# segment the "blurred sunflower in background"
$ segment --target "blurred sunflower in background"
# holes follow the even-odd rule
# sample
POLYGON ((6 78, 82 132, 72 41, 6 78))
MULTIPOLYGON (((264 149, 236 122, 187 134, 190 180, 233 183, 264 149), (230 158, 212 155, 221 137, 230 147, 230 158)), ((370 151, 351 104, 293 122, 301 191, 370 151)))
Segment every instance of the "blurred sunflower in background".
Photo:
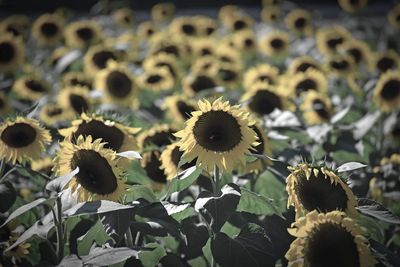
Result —
POLYGON ((300 109, 302 113, 303 118, 307 125, 312 125, 319 124, 329 122, 333 114, 333 109, 332 104, 327 95, 319 92, 312 91, 308 91, 303 94, 303 101, 300 106, 300 109))
POLYGON ((377 107, 384 112, 388 112, 395 111, 400 109, 400 71, 388 71, 381 75, 374 89, 373 94, 373 100, 377 107))
POLYGON ((337 25, 321 28, 316 32, 317 49, 323 54, 328 56, 334 54, 338 52, 337 50, 340 46, 340 45, 344 43, 352 38, 352 34, 345 28, 341 26, 337 25))
POLYGON ((251 88, 255 83, 260 82, 265 82, 269 84, 270 85, 276 85, 278 82, 279 74, 279 70, 277 67, 267 64, 263 63, 265 64, 260 64, 247 69, 243 76, 243 87, 247 90, 251 88))
POLYGON ((161 153, 158 151, 150 151, 143 154, 143 158, 141 161, 141 165, 142 167, 145 171, 148 177, 152 180, 153 184, 153 189, 157 191, 162 189, 163 187, 167 182, 167 177, 162 168, 162 164, 160 156, 161 153))
POLYGON ((355 39, 352 39, 339 46, 339 50, 352 57, 355 64, 357 68, 359 68, 363 65, 368 68, 369 68, 371 63, 372 57, 371 50, 367 43, 363 41, 355 39))
POLYGON ((288 34, 282 31, 275 31, 271 32, 262 38, 259 43, 260 51, 266 55, 270 58, 274 60, 281 61, 287 57, 289 50, 289 38, 288 34))
POLYGON ((141 88, 155 91, 159 91, 170 90, 174 88, 175 82, 174 78, 172 77, 171 73, 167 67, 157 67, 159 68, 155 68, 148 70, 139 77, 138 76, 138 81, 140 85, 141 88))
POLYGON ((40 126, 39 122, 33 119, 21 117, 17 117, 15 118, 8 118, 0 127, 0 158, 12 163, 13 164, 19 163, 24 164, 24 162, 38 159, 45 150, 45 146, 51 142, 51 137, 49 131, 40 126))
POLYGON ((389 12, 387 16, 389 22, 391 26, 397 30, 400 30, 400 4, 395 6, 389 11, 389 12))
POLYGON ((245 112, 238 106, 230 106, 228 101, 224 102, 219 98, 211 103, 207 100, 200 100, 198 103, 199 110, 192 113, 193 117, 187 120, 185 128, 174 135, 180 139, 178 143, 180 150, 184 152, 183 156, 188 162, 197 159, 195 164, 210 172, 214 171, 215 167, 228 172, 232 170, 237 162, 245 165, 245 153, 250 152, 257 143, 257 137, 254 131, 249 126, 255 123, 248 118, 249 114, 245 112))
POLYGON ((281 14, 281 8, 278 6, 266 6, 262 8, 260 16, 261 16, 261 20, 266 23, 276 23, 280 20, 281 14))
POLYGON ((175 7, 173 3, 170 3, 167 2, 163 3, 159 3, 154 5, 151 9, 151 19, 157 22, 164 22, 172 18, 173 15, 175 11, 175 7))
POLYGON ((29 28, 30 27, 31 19, 27 16, 25 15, 15 14, 7 17, 3 19, 0 23, 0 32, 6 34, 10 34, 15 37, 20 37, 24 39, 26 34, 26 32, 29 28))
POLYGON ((91 46, 83 58, 84 66, 85 73, 89 76, 94 77, 98 71, 99 71, 106 68, 109 61, 116 61, 118 60, 116 52, 111 48, 106 47, 102 45, 98 45, 96 46, 91 46))
POLYGON ((171 95, 173 96, 168 96, 164 101, 163 108, 166 112, 167 117, 172 121, 175 123, 182 124, 188 119, 191 117, 192 112, 197 110, 197 107, 196 102, 184 96, 180 95, 171 95))
POLYGON ((74 193, 76 192, 78 201, 80 202, 100 200, 120 201, 125 192, 126 187, 123 181, 123 171, 118 166, 118 158, 113 150, 104 147, 105 143, 102 143, 101 139, 94 140, 91 136, 85 137, 79 136, 75 144, 71 143, 67 141, 60 143, 60 148, 55 159, 54 171, 57 176, 64 175, 70 173, 79 166, 79 171, 74 177, 66 186, 74 193))
POLYGON ((301 36, 309 36, 313 34, 312 16, 310 12, 304 9, 294 9, 287 14, 285 18, 285 23, 287 28, 292 31, 301 36))
POLYGON ((86 87, 90 90, 94 89, 93 88, 92 80, 83 72, 68 72, 62 76, 62 86, 65 87, 70 87, 77 86, 86 87))
POLYGON ((16 70, 21 66, 24 61, 25 55, 25 47, 23 43, 21 38, 14 37, 10 34, 0 34, 0 72, 12 72, 16 70))
POLYGON ((0 116, 3 117, 4 117, 9 114, 12 110, 10 103, 10 101, 7 96, 7 95, 1 92, 0 93, 0 116))
POLYGON ((368 0, 338 0, 338 3, 341 8, 345 11, 349 13, 355 13, 359 11, 363 8, 368 4, 368 0))
POLYGON ((340 177, 327 167, 315 167, 309 164, 302 163, 294 167, 289 167, 291 173, 286 179, 286 189, 289 195, 288 202, 288 206, 294 206, 296 213, 296 218, 299 218, 314 210, 323 213, 331 212, 336 210, 345 212, 350 217, 356 217, 358 213, 355 208, 357 204, 354 194, 346 183, 340 177))
POLYGON ((44 96, 50 92, 50 87, 48 83, 42 79, 38 77, 35 77, 35 75, 27 75, 29 76, 24 76, 15 81, 15 82, 13 86, 13 91, 15 91, 19 97, 20 98, 26 100, 35 101, 44 96))
POLYGON ((326 67, 329 71, 329 75, 335 77, 347 77, 351 75, 353 75, 356 70, 353 58, 349 55, 336 55, 334 56, 330 56, 326 61, 326 67))
POLYGON ((304 72, 299 72, 291 76, 293 78, 289 81, 287 89, 283 93, 289 97, 299 96, 303 93, 311 90, 322 93, 326 94, 328 87, 328 80, 322 72, 312 69, 310 69, 304 72))
POLYGON ((64 33, 65 41, 67 45, 73 48, 85 48, 90 46, 90 45, 98 43, 102 38, 102 32, 100 27, 95 21, 89 20, 82 20, 80 21, 72 22, 66 25, 64 33))
POLYGON ((54 162, 52 157, 48 156, 46 156, 46 157, 35 160, 31 162, 31 169, 38 172, 42 173, 48 176, 49 177, 51 177, 52 173, 52 170, 54 166, 54 162))
POLYGON ((215 88, 217 86, 217 82, 215 78, 211 75, 206 73, 203 74, 199 73, 200 74, 196 74, 190 75, 184 78, 182 82, 183 84, 183 89, 184 93, 188 96, 193 96, 202 91, 215 88))
POLYGON ((118 26, 125 27, 129 28, 128 27, 132 26, 135 20, 135 16, 133 10, 129 8, 125 7, 124 8, 120 8, 114 11, 112 15, 115 22, 118 26))
POLYGON ((307 56, 301 56, 294 58, 290 63, 286 73, 293 74, 300 72, 305 72, 310 69, 314 69, 322 72, 322 68, 319 62, 316 61, 313 57, 307 56))
POLYGON ((374 266, 376 262, 369 246, 367 238, 365 238, 362 228, 352 219, 347 217, 345 213, 337 211, 332 211, 324 214, 314 211, 307 214, 306 216, 299 219, 292 225, 292 228, 288 229, 289 233, 296 238, 291 244, 285 256, 288 261, 288 266, 356 266, 365 267, 374 266))
POLYGON ((55 45, 60 42, 63 36, 64 24, 64 19, 61 15, 57 14, 43 14, 37 18, 34 22, 32 26, 32 35, 40 45, 46 46, 50 46, 55 45))
POLYGON ((138 142, 141 149, 142 150, 148 146, 154 145, 158 147, 162 147, 170 144, 176 139, 173 134, 176 130, 174 128, 167 124, 161 124, 159 125, 155 125, 141 132, 138 137, 138 142))
POLYGON ((375 54, 372 59, 373 62, 372 65, 373 70, 377 70, 379 73, 383 73, 389 70, 391 70, 398 69, 400 64, 400 57, 398 53, 396 51, 392 50, 386 50, 388 51, 379 52, 375 53, 375 54))
POLYGON ((77 114, 81 114, 82 112, 86 112, 90 110, 92 106, 92 100, 89 95, 89 90, 85 87, 77 86, 69 87, 62 89, 58 95, 57 99, 57 103, 64 109, 71 111, 77 114))
POLYGON ((39 114, 39 118, 45 125, 49 127, 53 127, 58 125, 63 122, 65 122, 74 117, 74 111, 64 108, 59 105, 55 103, 48 103, 42 107, 39 114))

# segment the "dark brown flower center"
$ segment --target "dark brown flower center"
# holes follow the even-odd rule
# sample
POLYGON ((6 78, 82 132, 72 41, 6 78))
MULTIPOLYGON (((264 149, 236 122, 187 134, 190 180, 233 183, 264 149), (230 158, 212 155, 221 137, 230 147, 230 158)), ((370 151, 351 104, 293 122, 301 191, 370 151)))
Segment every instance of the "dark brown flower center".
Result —
POLYGON ((190 24, 185 24, 180 28, 182 28, 182 32, 187 35, 192 36, 196 34, 196 30, 194 26, 190 24))
POLYGON ((263 116, 272 113, 275 108, 280 109, 282 109, 282 105, 280 97, 274 93, 266 90, 259 90, 251 99, 248 105, 251 110, 259 115, 263 116))
POLYGON ((124 98, 129 95, 132 89, 132 82, 130 78, 124 73, 119 71, 113 71, 108 74, 108 75, 106 79, 106 83, 107 89, 112 96, 119 98, 124 98))
POLYGON ((79 125, 77 130, 73 134, 75 138, 74 141, 76 142, 77 138, 81 135, 85 137, 90 136, 95 140, 101 138, 102 142, 106 142, 105 147, 113 150, 119 152, 124 140, 124 133, 115 126, 109 126, 100 121, 94 120, 88 122, 84 122, 79 125))
POLYGON ((399 96, 400 94, 400 81, 398 80, 388 80, 384 85, 380 93, 381 97, 386 100, 392 100, 399 96))
POLYGON ((325 223, 317 226, 313 229, 312 233, 309 234, 305 250, 305 262, 307 266, 314 267, 320 266, 329 267, 335 267, 339 266, 348 267, 356 267, 360 266, 359 257, 357 246, 351 233, 347 231, 344 227, 334 223, 325 223))
POLYGON ((332 38, 328 40, 327 39, 327 44, 330 49, 335 50, 338 45, 343 43, 344 39, 345 38, 339 37, 335 38, 332 38))
POLYGON ((313 103, 313 110, 322 118, 326 120, 329 120, 330 116, 330 114, 327 110, 326 106, 325 106, 324 102, 318 99, 315 99, 313 103))
POLYGON ((54 23, 50 22, 46 22, 42 24, 40 28, 42 33, 47 37, 52 37, 56 35, 59 31, 59 30, 58 26, 54 23))
POLYGON ((62 108, 56 107, 51 107, 53 108, 48 108, 46 112, 47 115, 51 117, 59 115, 61 115, 63 112, 62 108))
POLYGON ((254 125, 250 127, 253 131, 254 130, 258 138, 257 142, 259 143, 258 145, 254 147, 255 149, 255 151, 253 153, 261 155, 265 154, 264 153, 264 144, 265 140, 263 138, 262 133, 261 133, 259 128, 254 125))
POLYGON ((303 92, 310 90, 316 90, 317 88, 317 84, 315 80, 308 78, 301 80, 296 86, 296 91, 297 95, 299 95, 303 92))
POLYGON ((330 65, 333 69, 341 71, 346 70, 348 67, 349 69, 349 62, 345 60, 334 60, 330 62, 330 65))
POLYGON ((233 25, 234 29, 236 30, 240 30, 246 28, 247 26, 246 22, 240 19, 239 19, 235 21, 233 25))
POLYGON ((378 70, 382 72, 385 72, 390 69, 394 69, 396 67, 396 63, 395 60, 389 57, 382 57, 382 58, 378 60, 377 65, 378 70))
POLYGON ((302 29, 306 26, 307 22, 306 18, 302 17, 298 18, 297 18, 294 23, 295 28, 300 29, 302 29))
POLYGON ((268 84, 274 85, 275 83, 274 79, 271 77, 265 74, 261 74, 263 75, 258 76, 257 81, 266 82, 270 83, 268 84))
POLYGON ((253 40, 249 38, 247 39, 246 40, 245 38, 244 43, 247 48, 250 48, 254 46, 254 40, 253 40))
POLYGON ((207 27, 206 30, 207 35, 212 35, 210 34, 214 33, 215 29, 214 27, 207 27))
POLYGON ((35 140, 37 135, 36 129, 27 123, 16 123, 12 125, 5 128, 1 135, 1 140, 8 146, 14 148, 22 148, 32 144, 35 140))
POLYGON ((70 166, 72 170, 79 167, 79 172, 76 176, 78 182, 83 188, 92 193, 95 193, 101 195, 105 195, 113 193, 117 188, 117 178, 114 173, 112 168, 109 164, 107 160, 97 152, 92 150, 81 149, 75 152, 71 160, 70 166))
POLYGON ((279 50, 283 48, 284 46, 284 41, 282 39, 278 38, 275 38, 271 40, 270 43, 272 47, 276 50, 279 50))
POLYGON ((216 85, 213 79, 207 76, 203 75, 198 75, 194 80, 191 85, 191 89, 192 88, 194 92, 198 92, 209 89, 214 88, 216 85))
POLYGON ((150 158, 147 158, 144 167, 148 177, 154 181, 160 183, 166 183, 167 178, 164 172, 161 168, 161 164, 159 152, 158 152, 152 151, 154 152, 150 152, 151 154, 150 158))
POLYGON ((158 62, 158 63, 154 65, 157 67, 167 67, 171 75, 175 78, 176 78, 176 74, 174 69, 171 65, 170 63, 166 62, 158 62))
POLYGON ((349 0, 350 4, 353 6, 358 6, 360 3, 360 1, 358 0, 349 0))
POLYGON ((149 75, 146 80, 147 83, 150 84, 154 84, 158 83, 163 80, 163 77, 161 75, 155 74, 151 74, 153 75, 149 75))
MULTIPOLYGON (((295 187, 295 191, 303 207, 308 211, 316 210, 319 212, 328 212, 333 211, 337 209, 341 211, 346 211, 348 198, 345 191, 339 183, 331 183, 330 178, 325 176, 320 170, 316 178, 312 170, 311 172, 310 178, 307 180, 304 173, 299 174, 296 176, 297 180, 295 187)), ((340 179, 339 177, 336 179, 340 179)))
POLYGON ((209 111, 201 115, 196 122, 193 128, 193 133, 197 143, 202 147, 208 150, 219 152, 229 151, 235 148, 240 142, 242 138, 241 129, 237 119, 227 112, 219 110, 217 111, 209 111))
POLYGON ((89 107, 87 100, 82 96, 77 94, 73 94, 73 93, 69 95, 69 100, 71 105, 73 109, 76 113, 80 114, 87 111, 89 107))
POLYGON ((164 52, 168 54, 171 54, 177 57, 179 57, 179 49, 174 45, 166 45, 168 46, 161 47, 157 52, 157 53, 164 52))
POLYGON ((8 63, 14 59, 16 52, 15 48, 11 43, 7 42, 3 42, 1 43, 0 44, 0 62, 8 63))
POLYGON ((9 34, 10 33, 14 36, 20 36, 21 34, 20 28, 19 30, 17 27, 16 27, 12 25, 8 25, 10 26, 7 26, 6 30, 9 34))
POLYGON ((25 80, 25 84, 26 88, 27 88, 32 91, 42 93, 40 92, 45 92, 47 91, 43 84, 36 80, 31 79, 26 81, 25 80))
POLYGON ((296 72, 304 72, 308 70, 310 68, 318 69, 317 66, 314 65, 314 64, 306 62, 301 63, 296 69, 296 72))
POLYGON ((2 98, 0 98, 0 111, 4 106, 5 108, 5 100, 2 98))
POLYGON ((218 73, 218 74, 222 81, 229 82, 234 81, 237 77, 237 73, 232 70, 226 69, 220 69, 218 73))
POLYGON ((191 116, 191 112, 195 111, 196 109, 192 106, 183 101, 177 101, 176 106, 179 112, 185 120, 190 118, 191 116))
POLYGON ((358 63, 362 60, 363 56, 363 55, 360 49, 356 48, 352 48, 347 51, 350 56, 352 56, 352 57, 356 63, 358 63))
POLYGON ((92 59, 94 64, 100 69, 104 69, 105 68, 108 61, 109 60, 116 60, 117 58, 113 51, 100 51, 94 54, 92 59))
POLYGON ((76 32, 77 36, 84 41, 87 42, 91 41, 94 37, 94 33, 93 29, 92 29, 88 27, 83 27, 76 30, 76 32))
POLYGON ((77 78, 73 78, 69 81, 69 85, 74 86, 83 86, 89 88, 87 89, 92 89, 92 84, 89 82, 85 80, 77 78))
MULTIPOLYGON (((174 164, 177 168, 182 157, 183 153, 184 152, 180 151, 178 146, 177 146, 172 150, 171 155, 171 160, 173 164, 174 164)), ((188 162, 182 165, 180 169, 183 170, 185 170, 195 165, 196 163, 196 159, 192 160, 194 161, 188 162)))
POLYGON ((174 140, 175 138, 171 129, 169 129, 167 130, 155 133, 154 135, 146 137, 143 142, 143 147, 153 144, 159 147, 165 146, 171 144, 171 140, 174 140))

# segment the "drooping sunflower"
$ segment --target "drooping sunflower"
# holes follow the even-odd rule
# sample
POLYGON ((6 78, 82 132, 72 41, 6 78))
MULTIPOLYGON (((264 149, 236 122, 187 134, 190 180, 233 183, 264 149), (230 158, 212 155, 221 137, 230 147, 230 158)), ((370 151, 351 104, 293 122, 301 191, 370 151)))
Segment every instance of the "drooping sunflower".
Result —
POLYGON ((285 59, 288 53, 289 49, 289 38, 288 34, 282 31, 273 31, 260 40, 259 46, 261 51, 262 52, 266 55, 272 59, 278 60, 282 60, 285 59))
POLYGON ((187 97, 180 95, 173 95, 166 98, 165 98, 163 106, 162 106, 165 111, 166 109, 166 114, 169 119, 175 123, 179 124, 183 124, 185 121, 191 117, 191 112, 196 111, 197 107, 196 103, 192 100, 187 98, 187 97))
POLYGON ((97 139, 101 139, 105 148, 118 152, 122 152, 131 150, 138 151, 138 145, 136 139, 133 135, 139 132, 141 128, 135 128, 126 126, 116 121, 103 118, 101 115, 82 113, 79 119, 77 119, 71 122, 71 127, 58 130, 61 135, 75 144, 81 135, 85 137, 90 136, 95 140, 97 139))
POLYGON ((45 105, 44 105, 40 111, 39 115, 40 121, 42 121, 46 126, 53 127, 74 117, 74 111, 67 109, 64 108, 57 104, 53 103, 49 103, 45 105))
POLYGON ((138 137, 138 141, 140 149, 142 150, 148 146, 154 145, 158 147, 162 147, 170 144, 176 139, 173 133, 176 132, 176 129, 167 124, 162 124, 158 125, 155 125, 148 129, 140 133, 138 137))
POLYGON ((341 8, 345 11, 349 13, 355 13, 359 11, 367 5, 368 1, 369 0, 338 0, 338 3, 341 8))
POLYGON ((343 51, 346 54, 350 55, 353 59, 356 65, 358 66, 362 64, 364 64, 368 67, 370 63, 371 57, 371 52, 370 48, 366 42, 360 40, 352 39, 354 40, 349 40, 343 44, 339 46, 339 50, 343 51))
POLYGON ((389 112, 394 111, 400 109, 400 71, 388 71, 381 75, 377 83, 373 92, 373 99, 377 107, 384 112, 389 112))
POLYGON ((114 11, 113 14, 113 18, 117 25, 124 27, 131 27, 135 19, 134 13, 132 9, 126 7, 124 8, 120 8, 114 11))
POLYGON ((39 172, 51 177, 52 173, 52 169, 54 166, 54 162, 52 157, 48 156, 46 156, 46 157, 35 160, 31 162, 31 169, 37 172, 39 172))
POLYGON ((64 23, 64 18, 60 15, 55 13, 53 14, 44 14, 38 17, 35 21, 32 26, 32 35, 40 45, 51 46, 55 45, 61 41, 63 33, 64 23))
POLYGON ((147 175, 153 182, 152 188, 157 191, 162 189, 162 188, 167 182, 167 176, 163 169, 162 170, 161 153, 158 151, 150 151, 143 154, 143 158, 140 163, 142 167, 145 171, 147 175))
POLYGON ((125 65, 121 63, 118 64, 112 61, 106 68, 98 72, 95 77, 94 82, 95 88, 105 93, 105 95, 103 99, 105 103, 111 103, 131 108, 136 109, 138 105, 138 101, 137 96, 139 87, 138 87, 135 79, 125 65))
POLYGON ((146 89, 157 91, 160 91, 169 90, 173 89, 175 85, 175 81, 173 76, 171 74, 168 67, 158 67, 156 68, 150 69, 148 70, 138 77, 138 81, 140 85, 141 88, 146 89))
POLYGON ((90 47, 88 51, 86 53, 83 59, 85 73, 89 76, 94 77, 97 72, 101 70, 106 68, 109 61, 116 61, 118 60, 117 53, 111 48, 104 47, 103 45, 97 45, 99 46, 94 46, 90 47))
POLYGON ((317 31, 316 36, 318 50, 323 54, 328 55, 334 54, 337 52, 337 48, 348 40, 352 39, 352 34, 345 28, 341 26, 335 25, 328 27, 322 28, 317 31))
POLYGON ((77 139, 76 144, 66 141, 60 143, 60 149, 55 159, 55 165, 53 170, 57 176, 66 175, 79 167, 79 171, 66 186, 73 192, 77 193, 78 202, 101 200, 120 201, 125 191, 126 187, 123 181, 123 170, 117 166, 119 159, 116 155, 115 151, 104 147, 105 143, 101 143, 101 139, 93 140, 91 136, 85 138, 81 136, 77 139))
POLYGON ((373 69, 379 71, 377 72, 383 73, 389 70, 391 70, 398 69, 400 65, 400 57, 398 53, 396 51, 392 50, 386 50, 388 51, 380 52, 376 53, 373 57, 373 62, 372 67, 373 69))
POLYGON ((389 11, 389 12, 387 16, 389 22, 391 26, 398 30, 400 30, 400 4, 395 6, 389 11))
POLYGON ((303 94, 303 101, 301 105, 300 104, 300 109, 305 122, 309 125, 320 124, 325 122, 329 122, 330 119, 333 114, 333 108, 331 102, 328 97, 324 94, 319 92, 313 91, 308 91, 303 94))
POLYGON ((10 34, 0 34, 0 72, 12 72, 18 69, 22 64, 24 60, 25 54, 25 48, 21 38, 14 37, 10 34))
POLYGON ((183 90, 185 94, 189 96, 193 96, 197 93, 208 89, 211 89, 217 86, 217 83, 214 77, 207 73, 202 73, 204 74, 187 75, 183 80, 183 90))
POLYGON ((278 82, 279 74, 279 70, 277 67, 264 63, 250 68, 244 73, 243 80, 243 87, 247 90, 249 90, 255 83, 260 82, 266 82, 271 85, 276 85, 278 82))
POLYGON ((353 58, 349 55, 336 55, 328 58, 326 62, 326 67, 329 71, 328 74, 339 77, 347 77, 350 75, 354 75, 355 70, 356 70, 353 58))
POLYGON ((7 95, 1 92, 0 93, 0 116, 3 117, 4 117, 11 112, 10 100, 8 99, 7 95))
POLYGON ((337 211, 332 211, 325 214, 314 211, 309 213, 304 217, 297 220, 288 230, 290 234, 296 238, 291 244, 285 256, 288 261, 288 266, 294 267, 297 266, 324 266, 328 267, 341 266, 352 266, 367 267, 374 266, 376 262, 369 247, 368 241, 363 235, 362 228, 351 218, 347 217, 345 213, 337 211))
POLYGON ((261 11, 261 19, 263 22, 270 23, 274 23, 278 22, 281 16, 281 8, 278 6, 266 6, 268 7, 263 7, 261 11))
POLYGON ((294 74, 288 84, 287 91, 286 89, 283 93, 289 97, 293 97, 301 95, 301 93, 311 90, 318 91, 316 92, 326 93, 328 88, 328 84, 327 77, 321 72, 314 69, 310 69, 306 71, 294 74))
POLYGON ((20 98, 26 100, 35 101, 47 94, 49 93, 50 89, 50 87, 48 83, 44 80, 38 77, 32 76, 24 76, 15 81, 15 82, 13 86, 13 90, 17 93, 20 98))
POLYGON ((285 23, 287 28, 292 31, 302 36, 307 36, 311 35, 313 31, 312 20, 312 16, 310 12, 304 9, 294 9, 287 14, 285 18, 285 23))
POLYGON ((291 173, 286 179, 286 188, 289 195, 287 206, 294 206, 296 213, 296 218, 300 218, 309 212, 316 210, 319 212, 324 213, 336 210, 343 211, 350 217, 355 217, 358 215, 355 208, 357 204, 354 194, 346 183, 336 174, 331 170, 326 167, 314 166, 302 162, 295 167, 289 167, 291 173))
POLYGON ((34 160, 40 158, 41 154, 45 149, 45 146, 51 142, 51 137, 49 131, 41 127, 37 120, 21 117, 17 117, 13 119, 9 118, 0 126, 0 158, 15 164, 17 162, 24 164, 27 161, 34 160))
POLYGON ((313 58, 309 56, 300 56, 295 58, 291 61, 287 71, 290 74, 294 74, 300 72, 304 72, 308 70, 309 69, 313 69, 317 70, 322 71, 322 68, 318 62, 313 58))
POLYGON ((268 83, 262 82, 258 82, 253 85, 241 98, 241 102, 245 103, 246 107, 251 113, 261 117, 271 114, 275 109, 286 110, 289 106, 288 100, 277 90, 274 90, 268 83))
POLYGON ((85 73, 81 72, 69 72, 64 75, 63 74, 62 81, 63 87, 79 86, 86 87, 90 90, 94 89, 93 88, 92 81, 85 73))
POLYGON ((74 48, 84 48, 97 43, 102 39, 102 32, 100 27, 95 21, 89 20, 83 20, 79 21, 73 22, 67 25, 64 32, 65 36, 65 40, 67 45, 74 48))
POLYGON ((145 40, 148 39, 156 33, 158 32, 158 28, 153 21, 144 21, 138 25, 137 31, 137 35, 141 38, 145 40))
POLYGON ((159 3, 155 5, 151 8, 151 19, 157 22, 163 22, 168 20, 171 19, 175 11, 175 6, 173 3, 169 3, 165 2, 167 3, 159 3))
POLYGON ((67 110, 72 111, 77 114, 81 114, 82 112, 86 112, 91 109, 92 104, 92 100, 89 95, 89 90, 85 87, 77 86, 65 88, 61 90, 57 98, 58 104, 63 108, 67 110))
POLYGON ((180 139, 178 143, 180 150, 184 152, 183 156, 188 162, 197 159, 195 164, 212 173, 217 166, 220 170, 231 171, 237 163, 245 164, 245 154, 258 144, 256 133, 249 127, 255 123, 249 118, 249 114, 238 106, 230 106, 228 101, 223 102, 221 97, 211 103, 207 100, 198 101, 199 111, 192 112, 192 117, 186 123, 186 127, 174 135, 180 139))

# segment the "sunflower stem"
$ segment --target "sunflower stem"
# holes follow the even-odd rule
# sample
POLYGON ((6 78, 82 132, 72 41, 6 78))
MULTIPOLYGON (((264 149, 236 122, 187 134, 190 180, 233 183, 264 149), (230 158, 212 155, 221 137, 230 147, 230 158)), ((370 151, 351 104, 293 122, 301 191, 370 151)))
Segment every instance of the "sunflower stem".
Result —
POLYGON ((52 209, 52 211, 54 222, 56 226, 57 245, 57 249, 56 251, 59 262, 63 259, 64 253, 64 239, 62 221, 62 208, 61 197, 57 197, 56 203, 56 207, 52 209))
MULTIPOLYGON (((1 176, 0 177, 1 177, 0 180, 0 184, 3 183, 8 176, 9 175, 17 168, 14 167, 12 168, 7 172, 3 175, 1 176)), ((4 170, 1 171, 4 172, 4 170)))
POLYGON ((5 169, 5 164, 6 166, 5 161, 3 158, 0 162, 0 177, 3 177, 3 173, 5 169))
POLYGON ((217 195, 219 191, 220 187, 220 175, 218 166, 215 166, 214 169, 214 174, 213 191, 214 195, 217 195))
POLYGON ((134 246, 133 240, 132 237, 132 233, 130 227, 130 225, 127 229, 126 233, 125 234, 125 241, 127 246, 131 248, 135 247, 134 246))

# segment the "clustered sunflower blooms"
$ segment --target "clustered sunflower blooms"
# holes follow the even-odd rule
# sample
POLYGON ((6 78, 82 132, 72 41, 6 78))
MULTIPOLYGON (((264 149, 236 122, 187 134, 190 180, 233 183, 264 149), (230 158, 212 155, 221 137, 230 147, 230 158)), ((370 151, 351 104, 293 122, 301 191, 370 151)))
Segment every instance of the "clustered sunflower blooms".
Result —
POLYGON ((158 2, 147 10, 136 9, 128 1, 100 1, 86 14, 63 6, 44 13, 11 14, 7 5, 0 20, 0 249, 0 266, 115 266, 274 266, 339 267, 398 266, 400 247, 399 219, 400 171, 400 5, 362 0, 338 0, 331 3, 293 4, 286 0, 261 0, 257 9, 228 4, 216 10, 198 8, 209 3, 188 3, 195 8, 182 11, 179 3, 158 2))

